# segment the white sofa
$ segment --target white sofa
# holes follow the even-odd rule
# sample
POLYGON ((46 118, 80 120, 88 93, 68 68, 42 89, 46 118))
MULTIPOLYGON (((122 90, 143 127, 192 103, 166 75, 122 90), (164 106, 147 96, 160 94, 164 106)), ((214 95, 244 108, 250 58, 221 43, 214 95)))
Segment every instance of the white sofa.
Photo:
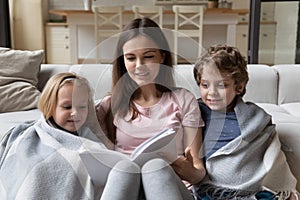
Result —
MULTIPOLYGON (((244 99, 255 102, 273 116, 273 122, 275 123, 282 142, 282 147, 286 154, 287 159, 294 174, 299 182, 296 188, 300 191, 300 114, 300 93, 297 88, 300 84, 300 65, 277 65, 270 67, 266 65, 258 65, 248 65, 249 81, 244 99)), ((75 72, 87 78, 90 82, 95 91, 95 99, 100 99, 110 91, 111 87, 111 65, 107 64, 98 65, 94 64, 77 65, 49 64, 42 64, 39 78, 38 89, 41 90, 49 77, 56 73, 66 71, 75 72)), ((5 132, 15 125, 28 120, 33 120, 40 117, 40 112, 36 109, 32 110, 15 112, 0 113, 0 139, 5 132)), ((179 65, 175 67, 175 79, 177 86, 184 87, 190 90, 198 99, 199 95, 199 89, 194 80, 193 75, 193 65, 179 65)))

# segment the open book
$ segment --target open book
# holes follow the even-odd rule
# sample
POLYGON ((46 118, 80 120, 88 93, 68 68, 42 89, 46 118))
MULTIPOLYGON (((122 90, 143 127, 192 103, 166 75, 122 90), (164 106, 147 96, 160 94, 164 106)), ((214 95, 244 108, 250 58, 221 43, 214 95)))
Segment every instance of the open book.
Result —
POLYGON ((128 159, 136 163, 140 166, 142 166, 148 161, 155 158, 164 158, 169 164, 177 159, 176 142, 176 132, 172 129, 168 129, 150 138, 138 146, 133 152, 130 156, 124 154, 116 151, 105 149, 95 152, 85 151, 80 153, 80 156, 84 163, 89 173, 94 184, 104 186, 106 182, 109 173, 111 169, 115 164, 121 160, 128 159))

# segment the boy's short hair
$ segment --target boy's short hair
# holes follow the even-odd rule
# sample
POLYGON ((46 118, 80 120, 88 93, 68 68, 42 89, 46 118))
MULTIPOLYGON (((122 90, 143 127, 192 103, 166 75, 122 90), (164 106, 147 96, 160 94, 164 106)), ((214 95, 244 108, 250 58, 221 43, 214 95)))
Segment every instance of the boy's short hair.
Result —
MULTIPOLYGON (((208 48, 207 51, 202 54, 196 62, 194 67, 193 74, 194 72, 194 77, 198 85, 200 85, 201 77, 204 66, 208 66, 215 67, 221 72, 229 72, 237 85, 244 83, 246 85, 249 79, 247 69, 247 63, 245 57, 241 55, 240 51, 236 47, 224 45, 216 45, 208 48)), ((243 96, 246 92, 246 87, 244 89, 240 96, 243 96)))

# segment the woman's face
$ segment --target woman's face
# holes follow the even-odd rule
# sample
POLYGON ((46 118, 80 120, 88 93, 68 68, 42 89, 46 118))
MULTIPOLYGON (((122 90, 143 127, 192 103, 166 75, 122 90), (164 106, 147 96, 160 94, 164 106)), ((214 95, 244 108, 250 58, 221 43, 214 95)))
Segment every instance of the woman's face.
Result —
POLYGON ((164 57, 161 53, 158 46, 150 39, 144 36, 140 35, 126 42, 123 47, 124 56, 124 60, 125 66, 128 72, 130 77, 140 86, 151 83, 155 83, 155 80, 159 72, 160 68, 160 64, 164 62, 164 57))

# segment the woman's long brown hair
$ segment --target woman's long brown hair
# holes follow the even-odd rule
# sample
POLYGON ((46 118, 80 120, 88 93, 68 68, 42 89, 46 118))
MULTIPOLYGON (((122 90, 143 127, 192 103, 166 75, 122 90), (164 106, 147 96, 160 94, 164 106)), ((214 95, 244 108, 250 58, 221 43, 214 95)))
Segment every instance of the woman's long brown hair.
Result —
POLYGON ((113 124, 113 116, 117 113, 120 117, 124 117, 129 111, 133 111, 132 112, 131 120, 135 119, 139 113, 132 100, 140 91, 137 84, 129 77, 125 64, 123 53, 123 47, 126 42, 140 35, 144 36, 152 40, 158 47, 161 53, 164 57, 164 61, 161 65, 159 73, 156 79, 156 89, 162 93, 170 90, 174 88, 173 69, 172 55, 171 54, 168 42, 161 28, 152 20, 148 18, 138 18, 131 21, 123 30, 120 34, 119 39, 117 43, 113 64, 112 79, 112 94, 110 112, 106 115, 107 123, 108 137, 114 144, 116 140, 116 128, 113 124))

